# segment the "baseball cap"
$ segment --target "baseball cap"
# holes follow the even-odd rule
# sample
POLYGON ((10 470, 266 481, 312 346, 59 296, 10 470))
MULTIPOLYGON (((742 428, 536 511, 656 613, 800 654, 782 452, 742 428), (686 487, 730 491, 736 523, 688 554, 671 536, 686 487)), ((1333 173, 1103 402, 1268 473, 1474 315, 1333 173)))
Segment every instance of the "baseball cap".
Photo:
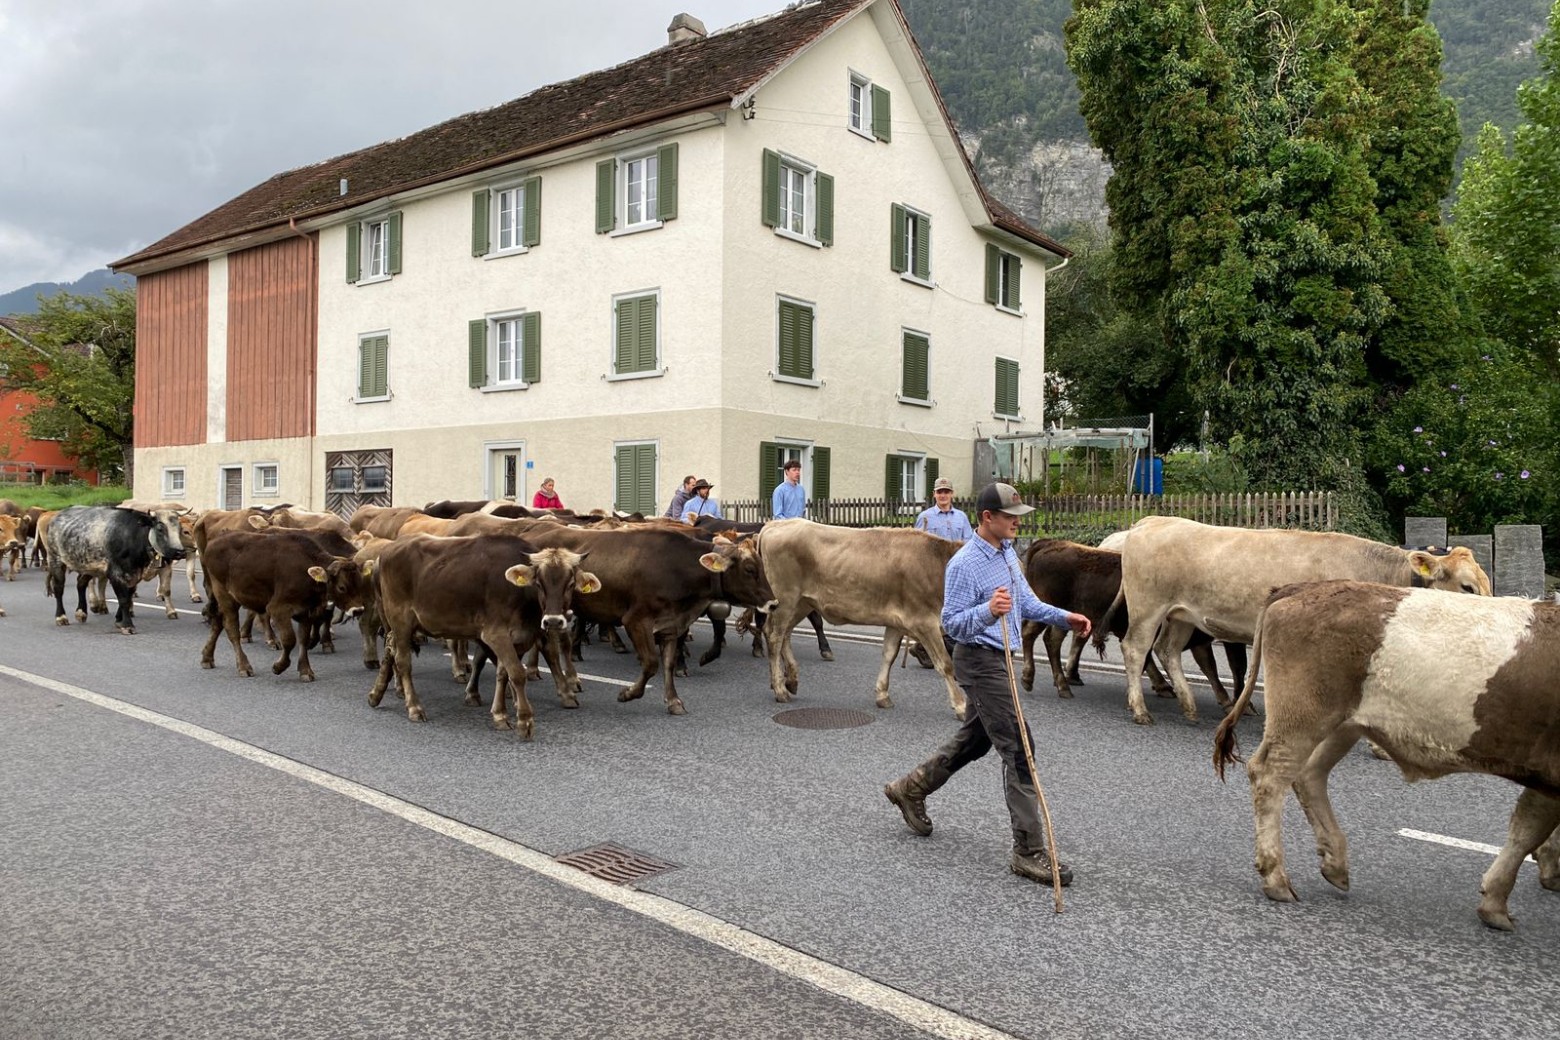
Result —
POLYGON ((1033 511, 1033 507, 1023 503, 1016 489, 1009 484, 997 482, 986 486, 979 494, 976 505, 977 516, 987 511, 1000 512, 1015 516, 1022 516, 1033 511))
POLYGON ((942 490, 953 491, 953 485, 950 479, 945 477, 940 477, 934 482, 933 491, 942 490))

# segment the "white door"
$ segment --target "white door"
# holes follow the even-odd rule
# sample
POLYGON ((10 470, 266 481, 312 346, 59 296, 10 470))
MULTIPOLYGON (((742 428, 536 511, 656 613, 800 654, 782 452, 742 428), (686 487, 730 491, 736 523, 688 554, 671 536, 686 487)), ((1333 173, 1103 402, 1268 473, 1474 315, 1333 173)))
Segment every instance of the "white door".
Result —
POLYGON ((523 505, 529 504, 522 500, 525 494, 524 449, 519 445, 489 447, 487 469, 488 497, 492 499, 511 500, 523 505))

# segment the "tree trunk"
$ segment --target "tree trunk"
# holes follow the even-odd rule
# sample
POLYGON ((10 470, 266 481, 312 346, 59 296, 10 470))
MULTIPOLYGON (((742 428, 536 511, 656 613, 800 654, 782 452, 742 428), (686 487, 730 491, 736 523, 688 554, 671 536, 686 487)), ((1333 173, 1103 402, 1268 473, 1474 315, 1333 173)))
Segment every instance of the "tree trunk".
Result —
POLYGON ((134 469, 134 447, 133 442, 127 442, 121 446, 122 458, 122 465, 125 485, 135 498, 134 469))

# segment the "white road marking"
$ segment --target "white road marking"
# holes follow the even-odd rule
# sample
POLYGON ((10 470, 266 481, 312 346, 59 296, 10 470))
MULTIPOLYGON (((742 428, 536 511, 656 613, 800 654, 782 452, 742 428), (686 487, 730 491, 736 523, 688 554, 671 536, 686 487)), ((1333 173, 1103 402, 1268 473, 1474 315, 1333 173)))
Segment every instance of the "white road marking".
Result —
POLYGON ((1008 1034, 825 961, 813 957, 708 914, 660 896, 615 885, 559 863, 543 853, 345 779, 207 729, 82 688, 39 675, 0 665, 0 673, 193 739, 256 764, 318 786, 510 862, 522 868, 675 929, 933 1035, 954 1040, 1016 1040, 1008 1034))
MULTIPOLYGON (((1403 837, 1465 850, 1481 852, 1493 856, 1501 852, 1501 847, 1412 829, 1400 829, 1397 834, 1403 837)), ((1528 856, 1526 862, 1535 862, 1534 857, 1528 856)))

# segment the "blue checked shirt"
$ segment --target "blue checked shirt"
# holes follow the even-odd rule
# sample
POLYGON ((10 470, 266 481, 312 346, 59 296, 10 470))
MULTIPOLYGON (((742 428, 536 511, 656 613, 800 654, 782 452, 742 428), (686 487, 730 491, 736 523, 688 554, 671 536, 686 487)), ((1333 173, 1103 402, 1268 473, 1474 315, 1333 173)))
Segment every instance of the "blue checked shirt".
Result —
POLYGON ((1023 575, 1022 567, 1010 542, 1004 542, 1000 551, 981 538, 975 537, 967 541, 947 564, 941 623, 947 635, 958 643, 979 645, 1000 651, 1004 647, 1000 620, 989 610, 989 602, 997 587, 1006 586, 1012 596, 1013 608, 1006 616, 1011 646, 1016 650, 1021 646, 1021 621, 1028 620, 1066 628, 1068 612, 1043 602, 1036 596, 1023 575))
POLYGON ((950 541, 967 541, 975 536, 967 515, 962 510, 956 509, 942 510, 935 505, 923 511, 917 516, 914 527, 950 541))
POLYGON ((775 489, 772 496, 772 512, 775 519, 803 517, 806 511, 806 491, 799 482, 794 485, 783 480, 775 489))

